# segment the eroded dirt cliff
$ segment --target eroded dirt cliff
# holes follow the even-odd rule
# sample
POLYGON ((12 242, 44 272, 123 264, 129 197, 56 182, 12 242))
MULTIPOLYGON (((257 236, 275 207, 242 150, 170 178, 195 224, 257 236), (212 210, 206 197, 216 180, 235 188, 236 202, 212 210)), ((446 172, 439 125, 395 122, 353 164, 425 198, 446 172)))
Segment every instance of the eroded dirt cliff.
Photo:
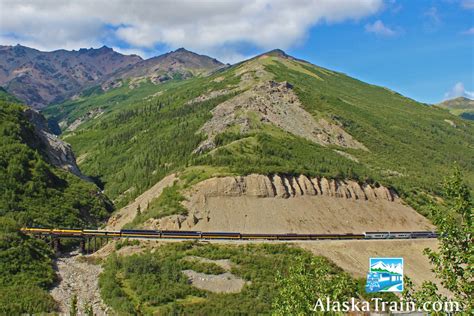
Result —
POLYGON ((310 178, 303 175, 297 176, 276 175, 270 176, 253 174, 248 176, 212 178, 202 181, 184 192, 187 200, 182 203, 188 210, 188 215, 174 215, 158 219, 149 220, 145 225, 150 228, 214 231, 233 231, 255 233, 359 233, 367 231, 394 231, 433 229, 429 221, 403 202, 394 191, 382 186, 373 186, 352 181, 346 181, 322 178, 310 178))

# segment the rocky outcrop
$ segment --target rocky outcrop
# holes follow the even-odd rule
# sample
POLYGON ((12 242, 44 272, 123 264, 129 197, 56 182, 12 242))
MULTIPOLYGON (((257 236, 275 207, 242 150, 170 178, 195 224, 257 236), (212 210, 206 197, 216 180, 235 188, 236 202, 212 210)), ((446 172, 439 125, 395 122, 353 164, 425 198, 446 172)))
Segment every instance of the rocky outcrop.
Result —
POLYGON ((27 109, 24 113, 28 120, 33 124, 35 133, 40 142, 39 147, 40 151, 44 154, 48 161, 50 163, 55 166, 68 171, 81 178, 86 180, 90 180, 82 174, 76 162, 75 156, 70 145, 60 139, 55 135, 51 133, 44 117, 37 111, 33 109, 27 109))
POLYGON ((303 108, 299 99, 294 92, 291 84, 287 82, 276 82, 272 80, 264 81, 228 100, 220 104, 212 110, 213 117, 198 131, 208 135, 207 139, 202 142, 195 151, 199 153, 215 147, 214 140, 217 135, 232 126, 239 126, 242 134, 246 132, 249 119, 257 117, 263 124, 272 124, 292 134, 324 146, 329 145, 336 145, 341 147, 368 150, 365 146, 355 139, 338 125, 323 118, 317 120, 303 108))
POLYGON ((209 179, 201 182, 196 185, 189 191, 189 195, 193 197, 194 193, 199 192, 201 196, 207 197, 226 196, 245 196, 263 198, 275 197, 280 198, 294 198, 307 195, 312 196, 320 195, 357 200, 379 200, 394 201, 399 198, 395 191, 383 186, 372 186, 368 184, 361 184, 352 180, 339 180, 324 178, 310 178, 304 175, 295 176, 287 175, 276 175, 270 176, 255 174, 246 176, 226 177, 209 179))

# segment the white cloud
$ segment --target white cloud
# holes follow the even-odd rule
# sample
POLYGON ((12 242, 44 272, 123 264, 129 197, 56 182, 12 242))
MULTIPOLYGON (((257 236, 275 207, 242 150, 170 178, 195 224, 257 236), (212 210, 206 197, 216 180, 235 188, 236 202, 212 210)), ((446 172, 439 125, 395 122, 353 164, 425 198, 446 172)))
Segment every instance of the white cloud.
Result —
POLYGON ((474 99, 474 91, 467 91, 464 86, 463 82, 459 82, 454 85, 452 89, 444 94, 444 98, 445 100, 463 96, 472 99, 474 99))
POLYGON ((18 42, 45 50, 99 46, 105 42, 114 47, 120 40, 133 48, 141 49, 145 48, 150 49, 160 44, 172 49, 182 47, 206 53, 218 51, 223 47, 234 47, 232 55, 237 55, 237 47, 243 43, 248 43, 262 49, 287 48, 296 45, 305 39, 310 28, 319 23, 336 23, 346 20, 357 20, 374 14, 383 8, 383 0, 231 0, 227 1, 205 0, 163 0, 159 1, 145 0, 83 0, 79 1, 53 0, 36 1, 32 0, 0 0, 0 33, 3 44, 14 44, 18 42))
POLYGON ((472 27, 466 30, 467 31, 462 32, 462 34, 469 35, 474 35, 474 27, 472 27))
POLYGON ((396 31, 384 25, 384 23, 380 20, 378 20, 371 24, 367 24, 365 27, 365 30, 370 33, 373 33, 379 35, 388 37, 397 35, 396 31))

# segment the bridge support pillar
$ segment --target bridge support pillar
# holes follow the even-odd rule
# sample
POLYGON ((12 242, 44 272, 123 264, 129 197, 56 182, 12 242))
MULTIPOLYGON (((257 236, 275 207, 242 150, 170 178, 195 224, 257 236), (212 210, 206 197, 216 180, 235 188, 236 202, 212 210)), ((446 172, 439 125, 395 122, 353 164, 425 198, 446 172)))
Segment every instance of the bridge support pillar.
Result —
POLYGON ((88 254, 92 253, 93 252, 91 246, 91 238, 87 238, 87 248, 86 250, 88 254))
POLYGON ((85 254, 85 239, 81 239, 80 242, 79 249, 81 254, 85 254))
POLYGON ((52 242, 53 248, 57 255, 58 254, 60 253, 60 239, 58 238, 52 238, 52 242))

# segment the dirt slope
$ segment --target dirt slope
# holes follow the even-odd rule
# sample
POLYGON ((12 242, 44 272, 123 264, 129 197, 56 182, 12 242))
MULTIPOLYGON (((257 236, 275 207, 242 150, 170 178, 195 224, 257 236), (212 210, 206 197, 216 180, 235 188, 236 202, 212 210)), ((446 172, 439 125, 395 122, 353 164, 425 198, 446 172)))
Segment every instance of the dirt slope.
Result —
POLYGON ((110 218, 106 227, 106 229, 111 230, 119 230, 126 224, 132 221, 135 217, 137 213, 138 206, 140 206, 141 211, 145 211, 147 208, 149 202, 160 195, 164 188, 172 185, 177 178, 174 173, 164 178, 142 194, 136 198, 133 202, 121 209, 110 218))
POLYGON ((339 126, 322 118, 316 120, 311 114, 304 110, 300 101, 293 91, 293 87, 287 82, 266 81, 256 85, 252 88, 220 104, 212 110, 213 117, 199 130, 208 136, 207 140, 203 141, 195 151, 201 152, 215 147, 214 140, 215 136, 232 126, 239 126, 242 133, 247 132, 250 118, 255 116, 262 122, 274 125, 290 133, 307 139, 321 145, 335 145, 343 147, 368 150, 365 146, 356 140, 339 126))
MULTIPOLYGON (((369 267, 369 258, 374 257, 404 257, 404 274, 409 276, 416 285, 420 285, 424 281, 432 281, 438 284, 441 290, 439 281, 431 270, 432 268, 427 258, 423 253, 424 248, 437 249, 438 244, 436 240, 432 240, 424 239, 422 240, 401 240, 367 241, 331 241, 304 243, 299 243, 298 246, 308 250, 317 255, 321 255, 330 259, 340 267, 355 276, 365 278, 369 267)), ((442 294, 449 294, 446 290, 442 289, 442 294)))
POLYGON ((428 220, 403 203, 396 193, 384 187, 374 187, 367 185, 361 185, 353 181, 343 181, 318 178, 283 176, 276 175, 271 177, 256 174, 243 177, 226 177, 209 179, 199 183, 186 192, 187 201, 183 203, 189 211, 188 216, 175 215, 147 222, 149 228, 213 231, 233 231, 251 233, 361 233, 367 231, 433 230, 433 227, 428 220))

